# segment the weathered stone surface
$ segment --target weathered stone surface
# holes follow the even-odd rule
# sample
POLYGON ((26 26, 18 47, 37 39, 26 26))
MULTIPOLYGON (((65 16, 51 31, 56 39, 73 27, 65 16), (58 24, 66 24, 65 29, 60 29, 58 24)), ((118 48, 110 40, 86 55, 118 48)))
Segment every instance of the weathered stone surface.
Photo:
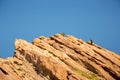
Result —
POLYGON ((38 38, 34 39, 32 43, 30 43, 24 40, 19 39, 15 41, 15 47, 14 56, 9 58, 5 59, 0 58, 0 80, 119 80, 120 78, 120 56, 114 53, 96 45, 96 44, 90 42, 86 42, 82 40, 76 38, 70 35, 69 36, 65 36, 60 34, 57 34, 48 38, 42 36, 38 38))

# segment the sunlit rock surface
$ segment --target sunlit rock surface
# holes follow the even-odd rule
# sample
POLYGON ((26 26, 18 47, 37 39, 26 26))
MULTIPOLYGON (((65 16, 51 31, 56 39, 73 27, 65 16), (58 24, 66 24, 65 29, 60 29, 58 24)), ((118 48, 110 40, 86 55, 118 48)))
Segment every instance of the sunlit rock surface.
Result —
POLYGON ((57 34, 47 38, 43 36, 34 39, 32 43, 30 43, 26 41, 21 39, 17 39, 15 42, 14 47, 15 45, 15 49, 13 57, 9 57, 5 59, 0 58, 0 80, 120 80, 120 56, 113 52, 107 50, 103 48, 98 46, 94 43, 92 41, 86 42, 80 39, 75 38, 75 37, 70 35, 66 36, 62 34, 57 34))

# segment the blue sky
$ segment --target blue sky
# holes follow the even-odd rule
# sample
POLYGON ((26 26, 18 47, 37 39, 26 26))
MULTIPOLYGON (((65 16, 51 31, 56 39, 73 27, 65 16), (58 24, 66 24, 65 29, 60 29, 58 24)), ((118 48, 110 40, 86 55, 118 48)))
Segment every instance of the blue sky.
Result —
POLYGON ((120 46, 119 48, 120 42, 120 1, 118 0, 0 0, 0 57, 1 57, 5 58, 9 56, 13 56, 14 52, 14 40, 20 38, 26 40, 30 43, 33 39, 42 35, 48 37, 54 34, 63 32, 66 34, 70 34, 80 39, 87 41, 91 38, 92 38, 95 43, 107 49, 115 52, 119 54, 120 54, 120 46))

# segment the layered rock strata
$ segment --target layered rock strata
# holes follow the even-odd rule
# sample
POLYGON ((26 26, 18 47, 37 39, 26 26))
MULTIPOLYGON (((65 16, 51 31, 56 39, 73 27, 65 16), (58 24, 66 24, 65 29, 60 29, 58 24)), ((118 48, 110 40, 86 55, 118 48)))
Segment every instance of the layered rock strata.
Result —
POLYGON ((86 42, 80 39, 78 39, 70 35, 66 36, 59 34, 57 34, 47 38, 43 36, 34 39, 32 43, 30 43, 26 41, 21 39, 17 39, 15 42, 15 48, 14 55, 15 56, 4 59, 0 58, 0 80, 119 80, 120 78, 120 56, 110 51, 98 46, 95 44, 90 42, 86 42))

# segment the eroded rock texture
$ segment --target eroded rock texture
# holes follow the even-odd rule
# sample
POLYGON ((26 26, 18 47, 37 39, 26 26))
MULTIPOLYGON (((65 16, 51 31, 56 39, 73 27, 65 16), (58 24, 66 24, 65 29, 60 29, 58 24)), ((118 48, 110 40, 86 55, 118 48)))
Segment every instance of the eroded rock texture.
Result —
POLYGON ((34 39, 32 43, 30 43, 24 40, 19 39, 15 41, 15 47, 14 56, 9 58, 5 59, 0 58, 0 80, 120 80, 120 56, 112 52, 100 47, 95 44, 90 42, 86 42, 69 35, 70 36, 66 36, 59 34, 57 34, 48 38, 42 36, 38 38, 34 39))

